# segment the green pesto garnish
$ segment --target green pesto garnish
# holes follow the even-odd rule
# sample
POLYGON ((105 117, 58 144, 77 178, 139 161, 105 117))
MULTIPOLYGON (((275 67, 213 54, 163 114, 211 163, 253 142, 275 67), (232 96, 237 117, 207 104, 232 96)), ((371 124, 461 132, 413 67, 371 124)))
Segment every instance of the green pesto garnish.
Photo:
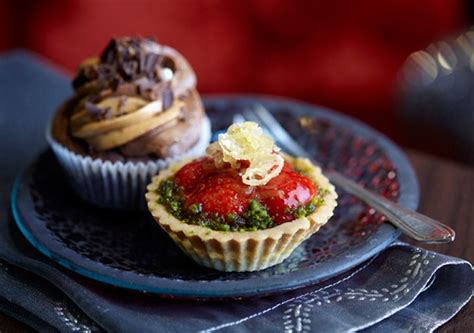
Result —
POLYGON ((192 214, 196 215, 200 213, 201 213, 202 209, 202 205, 197 203, 195 204, 193 204, 188 207, 189 212, 192 214))
POLYGON ((171 179, 167 179, 160 182, 158 190, 159 195, 159 203, 164 205, 167 208, 168 212, 177 217, 181 216, 182 210, 184 203, 184 198, 180 187, 173 181, 171 179))
POLYGON ((293 212, 293 216, 296 218, 300 218, 309 215, 315 209, 308 209, 308 208, 310 204, 306 205, 300 205, 296 207, 293 212))
POLYGON ((311 201, 308 204, 304 205, 300 205, 293 209, 287 209, 287 213, 288 213, 292 214, 295 219, 307 216, 313 213, 319 207, 323 205, 324 205, 326 196, 329 192, 329 190, 325 189, 319 189, 317 195, 313 197, 311 201))
MULTIPOLYGON (((190 205, 186 209, 184 206, 185 199, 181 188, 171 179, 166 179, 161 182, 157 191, 159 195, 159 203, 165 206, 167 210, 170 214, 186 223, 194 225, 199 225, 213 230, 222 231, 253 231, 266 229, 274 227, 275 223, 269 214, 265 206, 255 199, 251 199, 247 207, 241 215, 233 214, 229 214, 225 217, 215 214, 202 211, 202 204, 198 203, 190 205)), ((287 211, 297 218, 304 217, 314 212, 320 206, 324 204, 324 197, 330 192, 325 189, 319 189, 317 194, 308 204, 299 206, 287 211)))
POLYGON ((265 229, 273 227, 274 223, 272 219, 268 213, 266 209, 261 203, 254 199, 250 200, 250 201, 246 210, 243 214, 243 218, 250 224, 249 227, 259 229, 265 229))

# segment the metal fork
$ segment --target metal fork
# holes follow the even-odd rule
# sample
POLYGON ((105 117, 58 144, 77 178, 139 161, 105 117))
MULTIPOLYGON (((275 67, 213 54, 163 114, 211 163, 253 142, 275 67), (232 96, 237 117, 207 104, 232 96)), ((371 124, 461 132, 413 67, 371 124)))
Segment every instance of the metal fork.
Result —
MULTIPOLYGON (((405 234, 418 241, 426 243, 442 243, 454 241, 455 236, 455 232, 449 227, 431 218, 401 206, 396 203, 370 191, 336 171, 332 170, 325 170, 325 175, 337 186, 360 199, 378 212, 382 214, 405 234)), ((233 119, 236 121, 248 120, 258 123, 264 131, 271 135, 282 149, 291 155, 308 158, 314 163, 312 158, 289 134, 279 123, 268 110, 261 105, 256 105, 250 109, 244 110, 243 114, 239 114, 233 119)))

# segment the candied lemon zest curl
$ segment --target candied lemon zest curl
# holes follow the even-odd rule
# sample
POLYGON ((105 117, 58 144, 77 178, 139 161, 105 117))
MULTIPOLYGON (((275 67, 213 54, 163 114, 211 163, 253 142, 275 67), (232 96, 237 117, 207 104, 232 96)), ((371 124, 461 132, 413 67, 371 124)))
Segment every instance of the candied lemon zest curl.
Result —
POLYGON ((234 124, 229 127, 226 133, 218 135, 218 141, 210 145, 207 150, 207 154, 214 159, 216 166, 220 167, 225 163, 229 163, 232 168, 240 168, 240 162, 243 160, 249 162, 249 166, 242 175, 242 182, 247 185, 254 186, 264 185, 281 172, 284 164, 284 159, 279 153, 279 149, 271 138, 264 134, 261 128, 254 122, 245 122, 234 124))

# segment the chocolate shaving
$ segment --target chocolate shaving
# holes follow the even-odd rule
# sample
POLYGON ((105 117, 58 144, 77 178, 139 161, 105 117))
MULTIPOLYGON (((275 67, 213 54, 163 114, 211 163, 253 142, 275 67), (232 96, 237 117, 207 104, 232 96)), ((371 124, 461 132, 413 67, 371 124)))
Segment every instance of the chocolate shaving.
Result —
POLYGON ((148 78, 153 78, 153 77, 155 73, 154 68, 155 70, 155 66, 160 56, 159 55, 154 53, 151 53, 147 55, 145 64, 145 68, 144 70, 148 78))
POLYGON ((85 104, 85 108, 89 113, 94 114, 100 114, 102 111, 102 109, 98 107, 94 104, 88 101, 85 104))
POLYGON ((118 107, 120 111, 121 111, 121 110, 125 104, 127 100, 127 97, 125 96, 120 96, 119 101, 118 107))
POLYGON ((139 95, 136 85, 133 83, 123 83, 121 84, 120 84, 115 92, 116 95, 123 95, 130 96, 139 95))
POLYGON ((104 50, 100 58, 101 61, 105 63, 112 63, 115 57, 117 46, 117 39, 113 38, 104 50))
MULTIPOLYGON (((101 98, 101 96, 99 95, 91 95, 88 97, 88 101, 91 103, 95 103, 93 104, 100 102, 101 98)), ((86 108, 87 110, 87 107, 86 108)))
POLYGON ((138 62, 136 61, 120 61, 119 64, 119 71, 123 76, 125 80, 135 79, 138 69, 138 62))
POLYGON ((102 64, 98 67, 97 72, 97 76, 98 80, 103 81, 108 81, 114 78, 114 70, 112 66, 107 64, 102 64))
POLYGON ((114 91, 116 91, 120 83, 120 80, 117 78, 113 78, 110 83, 110 88, 114 91))
POLYGON ((164 92, 163 87, 164 82, 160 82, 160 70, 164 68, 170 68, 174 73, 176 70, 176 64, 172 58, 154 52, 152 43, 156 43, 153 38, 135 38, 126 37, 124 38, 113 38, 102 53, 98 64, 80 69, 77 75, 73 81, 73 87, 77 89, 93 81, 98 83, 92 86, 88 93, 104 97, 103 90, 109 90, 106 95, 117 95, 124 94, 129 96, 133 96, 137 95, 147 99, 165 98, 164 105, 170 105, 173 94, 170 91, 164 92))
POLYGON ((86 76, 81 72, 73 79, 72 84, 73 88, 76 89, 77 89, 88 82, 89 82, 89 78, 86 76))
POLYGON ((153 82, 146 77, 143 77, 135 81, 137 88, 139 94, 142 95, 147 91, 148 91, 157 83, 153 82))
POLYGON ((90 81, 96 79, 98 75, 96 67, 91 65, 92 66, 88 66, 80 68, 78 73, 76 77, 72 80, 72 85, 74 89, 77 89, 90 81))
POLYGON ((163 109, 167 109, 168 108, 173 104, 174 94, 170 87, 168 87, 164 89, 161 94, 163 106, 163 109))
POLYGON ((128 98, 129 97, 125 96, 121 95, 119 98, 118 107, 118 109, 115 115, 116 117, 123 115, 124 113, 123 109, 125 105, 128 98))
POLYGON ((141 72, 145 72, 146 70, 146 62, 147 54, 143 53, 145 52, 141 52, 140 51, 138 60, 139 64, 139 71, 141 72))
POLYGON ((108 108, 103 109, 103 111, 101 115, 102 117, 102 119, 111 119, 112 117, 112 109, 110 107, 106 107, 108 108))
POLYGON ((104 109, 100 108, 96 105, 88 101, 86 102, 85 103, 85 108, 91 115, 91 116, 97 120, 110 119, 112 116, 112 109, 109 107, 104 109))

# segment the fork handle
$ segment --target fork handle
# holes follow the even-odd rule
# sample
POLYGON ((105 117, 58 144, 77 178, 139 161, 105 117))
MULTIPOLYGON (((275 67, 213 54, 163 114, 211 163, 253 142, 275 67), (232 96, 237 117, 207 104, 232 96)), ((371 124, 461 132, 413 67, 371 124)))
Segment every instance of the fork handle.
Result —
POLYGON ((389 200, 366 189, 355 182, 347 178, 341 174, 335 171, 330 171, 325 173, 333 183, 346 191, 362 200, 378 212, 386 216, 389 221, 399 228, 402 232, 415 239, 421 242, 428 243, 444 243, 453 241, 455 237, 455 232, 449 227, 437 221, 419 213, 412 211, 401 206, 396 203, 389 200))

